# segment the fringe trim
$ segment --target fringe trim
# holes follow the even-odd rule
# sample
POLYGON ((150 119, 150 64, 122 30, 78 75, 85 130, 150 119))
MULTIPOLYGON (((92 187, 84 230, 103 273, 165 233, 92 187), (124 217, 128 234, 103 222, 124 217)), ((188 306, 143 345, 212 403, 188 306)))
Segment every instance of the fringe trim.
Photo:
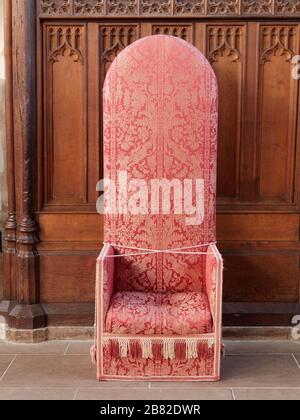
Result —
POLYGON ((214 352, 215 340, 214 338, 204 339, 191 338, 183 339, 168 338, 164 339, 146 338, 136 338, 132 339, 124 338, 104 338, 104 348, 112 357, 119 358, 124 358, 131 357, 135 358, 172 360, 177 359, 197 359, 214 352))
POLYGON ((152 359, 153 357, 152 345, 151 341, 146 339, 142 339, 141 343, 142 351, 142 358, 148 359, 152 359))
POLYGON ((123 338, 122 338, 118 340, 119 346, 120 357, 122 358, 126 358, 129 352, 129 346, 130 342, 129 339, 123 338))
POLYGON ((175 353, 175 343, 174 339, 167 339, 163 341, 163 358, 167 360, 168 359, 173 360, 176 358, 175 353))
POLYGON ((189 340, 191 341, 187 342, 187 359, 196 359, 198 356, 198 344, 196 340, 189 340))

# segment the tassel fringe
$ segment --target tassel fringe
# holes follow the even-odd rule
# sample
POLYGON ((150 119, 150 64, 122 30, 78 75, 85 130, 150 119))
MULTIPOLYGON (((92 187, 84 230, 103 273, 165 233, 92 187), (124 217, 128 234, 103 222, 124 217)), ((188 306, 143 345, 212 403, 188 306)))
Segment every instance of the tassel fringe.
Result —
POLYGON ((152 359, 153 357, 152 345, 151 341, 146 339, 142 339, 141 343, 142 349, 142 358, 148 359, 152 359))
POLYGON ((167 359, 173 360, 176 358, 175 353, 175 341, 172 339, 167 339, 163 341, 163 358, 167 360, 169 360, 167 359))
POLYGON ((119 340, 120 357, 122 358, 126 358, 128 356, 129 348, 129 339, 127 339, 123 338, 119 340))
MULTIPOLYGON (((160 359, 168 360, 181 359, 195 359, 203 357, 208 353, 214 353, 215 338, 203 339, 192 338, 182 339, 176 339, 168 338, 164 339, 146 338, 137 339, 119 338, 104 338, 104 348, 113 358, 125 358, 130 357, 134 358, 153 359, 157 360, 160 359)), ((96 351, 92 347, 91 352, 92 360, 96 360, 96 351)))
POLYGON ((198 356, 198 345, 197 340, 189 340, 187 343, 187 359, 196 359, 198 356))

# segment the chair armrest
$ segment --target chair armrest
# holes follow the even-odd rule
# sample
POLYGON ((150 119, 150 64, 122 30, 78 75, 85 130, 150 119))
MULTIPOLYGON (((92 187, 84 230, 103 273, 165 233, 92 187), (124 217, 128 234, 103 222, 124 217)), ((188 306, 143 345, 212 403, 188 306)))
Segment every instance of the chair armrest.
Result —
POLYGON ((207 251, 205 267, 205 272, 206 290, 209 302, 211 312, 214 323, 214 325, 218 325, 218 321, 222 318, 222 300, 223 278, 223 261, 222 257, 217 248, 216 245, 210 245, 207 251))
POLYGON ((95 305, 94 344, 90 351, 93 364, 100 360, 101 344, 101 336, 104 331, 104 325, 106 316, 114 289, 114 258, 108 258, 109 256, 114 255, 114 251, 113 247, 109 245, 105 245, 101 252, 96 264, 96 290, 95 305))
POLYGON ((114 290, 114 260, 116 259, 109 257, 114 255, 114 251, 113 247, 109 245, 105 245, 100 255, 97 260, 97 268, 96 291, 96 299, 99 304, 98 308, 99 308, 101 312, 101 317, 104 321, 110 305, 111 300, 114 290))

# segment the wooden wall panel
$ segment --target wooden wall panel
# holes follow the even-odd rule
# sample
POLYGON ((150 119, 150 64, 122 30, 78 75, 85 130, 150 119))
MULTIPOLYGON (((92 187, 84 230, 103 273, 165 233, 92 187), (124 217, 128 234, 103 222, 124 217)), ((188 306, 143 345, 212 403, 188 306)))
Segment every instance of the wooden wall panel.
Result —
POLYGON ((239 199, 241 128, 242 110, 244 90, 244 45, 247 34, 245 25, 208 25, 206 29, 207 56, 214 69, 218 79, 220 96, 219 111, 218 168, 218 197, 223 202, 235 200, 239 199))
POLYGON ((299 215, 295 214, 266 214, 262 213, 256 214, 228 214, 218 214, 217 219, 217 232, 218 240, 222 241, 226 240, 231 242, 232 240, 249 242, 254 241, 268 241, 272 242, 277 241, 293 241, 297 242, 299 239, 299 215))
POLYGON ((95 211, 95 203, 98 197, 98 194, 96 190, 96 185, 101 177, 102 171, 102 161, 101 157, 102 153, 101 134, 102 129, 100 116, 101 112, 101 92, 99 76, 100 61, 101 59, 99 52, 99 44, 98 23, 90 23, 87 28, 87 105, 87 139, 88 144, 87 157, 87 200, 91 211, 95 211))
MULTIPOLYGON (((97 34, 97 45, 99 53, 99 65, 96 71, 100 95, 99 98, 99 106, 100 112, 99 116, 100 126, 99 130, 100 142, 100 173, 99 179, 102 179, 103 175, 103 158, 102 160, 103 151, 102 147, 103 141, 103 126, 102 87, 104 83, 106 75, 112 63, 119 53, 133 42, 140 38, 140 25, 135 23, 129 24, 95 24, 94 33, 97 34)), ((93 48, 97 47, 94 44, 93 48)))
POLYGON ((133 42, 140 38, 140 28, 139 24, 105 24, 99 26, 100 34, 100 43, 101 65, 100 74, 101 72, 101 81, 103 85, 106 73, 109 69, 111 64, 120 52, 133 42))
POLYGON ((95 213, 91 214, 87 213, 77 214, 79 213, 59 214, 49 214, 43 213, 38 216, 38 220, 40 228, 40 239, 42 243, 55 242, 63 242, 67 245, 68 242, 80 242, 91 241, 97 242, 101 247, 101 239, 103 236, 103 217, 95 213))
POLYGON ((216 18, 237 17, 241 18, 254 17, 265 17, 269 18, 276 17, 300 17, 300 4, 299 0, 36 0, 38 15, 44 18, 51 17, 90 17, 107 18, 114 17, 123 18, 142 17, 145 19, 153 17, 158 18, 172 18, 174 19, 183 17, 196 18, 216 18))
POLYGON ((298 302, 299 298, 299 291, 298 287, 299 277, 299 259, 297 256, 265 255, 234 255, 225 257, 224 288, 224 300, 228 302, 298 302))
POLYGON ((298 82, 291 77, 292 67, 291 59, 299 52, 298 25, 260 25, 259 32, 260 39, 259 52, 259 62, 260 72, 259 77, 258 130, 256 152, 256 161, 257 199, 262 202, 271 203, 292 203, 294 199, 295 171, 295 158, 297 103, 298 82))
POLYGON ((75 26, 45 25, 45 85, 46 89, 45 96, 45 165, 45 199, 44 204, 61 205, 69 204, 74 205, 81 205, 86 203, 87 194, 86 189, 86 168, 87 164, 86 159, 87 142, 86 135, 86 79, 85 68, 86 30, 84 25, 75 26))
POLYGON ((193 26, 193 24, 171 24, 165 23, 167 24, 156 24, 152 25, 152 35, 161 34, 175 36, 185 40, 191 43, 195 42, 194 41, 193 26))
MULTIPOLYGON (((37 247, 42 256, 42 295, 45 302, 80 302, 80 293, 86 299, 93 300, 92 290, 94 278, 87 271, 89 257, 82 254, 77 261, 74 253, 98 254, 103 233, 102 219, 95 212, 95 185, 102 172, 102 95, 101 88, 108 70, 115 57, 127 46, 141 37, 153 34, 167 34, 179 37, 193 43, 206 54, 217 75, 220 93, 218 197, 222 210, 218 215, 218 239, 225 257, 225 302, 296 302, 299 297, 299 212, 288 214, 265 212, 265 204, 276 206, 280 203, 294 205, 295 175, 297 162, 296 145, 297 84, 289 78, 291 53, 297 51, 298 25, 271 25, 242 22, 229 23, 215 22, 193 22, 147 21, 140 22, 90 22, 86 25, 77 24, 88 35, 81 38, 80 47, 82 59, 66 54, 65 61, 57 60, 63 70, 55 75, 56 83, 60 83, 66 72, 73 78, 81 79, 85 71, 88 76, 87 89, 87 161, 85 162, 84 114, 85 110, 84 100, 85 84, 77 85, 76 94, 80 96, 74 108, 84 129, 76 130, 75 142, 77 148, 73 162, 85 183, 84 167, 87 173, 87 193, 90 213, 78 213, 79 193, 60 181, 60 170, 59 157, 55 156, 57 183, 61 193, 57 201, 60 214, 43 212, 38 216, 41 243, 37 247), (64 213, 64 203, 68 202, 69 193, 76 213, 64 213), (59 291, 60 283, 64 283, 64 290, 59 291), (86 68, 82 62, 87 56, 86 68), (254 114, 248 115, 250 109, 254 114), (84 284, 80 283, 85 276, 84 284)), ((69 147, 70 134, 60 130, 56 135, 58 140, 63 133, 67 138, 62 146, 63 151, 69 147)), ((63 115, 68 128, 68 112, 62 108, 58 114, 63 115)), ((63 93, 55 92, 52 101, 59 97, 63 93)), ((70 100, 65 100, 63 106, 68 106, 70 100)))
POLYGON ((41 273, 40 292, 42 303, 48 303, 52 302, 59 303, 65 303, 90 302, 94 301, 95 292, 94 287, 96 260, 96 254, 85 255, 64 253, 60 255, 45 254, 41 253, 40 258, 40 275, 41 273))
MULTIPOLYGON (((96 184, 102 174, 102 85, 111 63, 122 50, 140 37, 158 33, 178 36, 192 43, 206 55, 217 75, 220 91, 219 156, 218 169, 218 211, 217 228, 219 245, 225 257, 225 288, 224 301, 235 306, 243 316, 239 319, 231 312, 236 324, 259 323, 265 318, 270 325, 279 321, 289 322, 288 311, 300 301, 299 242, 300 183, 299 102, 299 83, 291 78, 292 56, 299 53, 300 1, 269 0, 265 1, 237 0, 228 2, 211 0, 188 1, 178 0, 151 1, 145 0, 100 1, 92 0, 37 0, 37 63, 24 57, 28 71, 35 77, 33 68, 37 67, 37 95, 34 90, 31 99, 32 110, 37 96, 38 122, 37 154, 27 154, 25 165, 20 144, 27 153, 29 145, 33 150, 35 141, 31 135, 21 136, 21 118, 15 118, 14 148, 10 151, 10 160, 16 163, 18 182, 10 176, 10 196, 16 199, 16 208, 24 200, 25 216, 35 210, 33 217, 37 223, 37 236, 34 224, 27 226, 29 218, 24 225, 18 211, 15 218, 13 200, 8 225, 13 230, 18 225, 22 239, 30 230, 30 240, 26 239, 28 248, 38 235, 39 241, 32 251, 36 264, 35 281, 41 292, 34 300, 45 303, 52 322, 78 322, 94 318, 73 311, 82 303, 82 311, 88 310, 85 302, 94 302, 94 263, 103 239, 103 220, 96 212, 96 184), (37 203, 28 185, 32 185, 30 171, 22 168, 37 167, 37 203), (266 318, 261 315, 259 308, 272 303, 266 318), (278 316, 276 304, 285 305, 285 316, 278 316), (70 313, 68 319, 63 301, 69 303, 70 313), (40 269, 38 273, 38 254, 40 258, 40 269)), ((16 278, 16 293, 7 287, 6 300, 15 300, 32 281, 32 270, 29 265, 24 275, 24 288, 16 278)), ((35 16, 17 26, 27 33, 32 26, 35 16)), ((31 126, 35 124, 34 115, 30 120, 27 103, 22 99, 22 107, 31 126)), ((11 88, 17 94, 22 86, 15 74, 11 88)), ((33 16, 35 7, 32 0, 27 0, 25 9, 33 16)), ((13 57, 17 63, 19 46, 15 43, 13 57)), ((26 72, 26 87, 31 84, 26 72)), ((11 270, 9 261, 5 271, 11 270)))

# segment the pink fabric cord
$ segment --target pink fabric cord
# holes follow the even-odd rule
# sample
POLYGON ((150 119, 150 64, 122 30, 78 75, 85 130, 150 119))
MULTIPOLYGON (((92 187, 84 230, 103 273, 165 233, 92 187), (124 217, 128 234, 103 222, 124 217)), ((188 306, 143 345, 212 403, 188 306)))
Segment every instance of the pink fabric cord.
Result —
MULTIPOLYGON (((215 381, 220 379, 222 308, 222 259, 216 247, 216 192, 218 93, 216 78, 210 64, 198 50, 180 38, 158 35, 141 39, 121 52, 109 70, 104 88, 104 177, 119 185, 119 173, 126 172, 129 180, 179 180, 183 186, 186 180, 203 180, 203 207, 198 224, 189 224, 187 214, 145 213, 135 215, 126 210, 118 214, 105 214, 105 245, 97 263, 96 312, 96 342, 91 354, 97 358, 97 376, 99 380, 179 380, 215 381)), ((199 198, 193 189, 193 203, 199 198)), ((171 194, 171 208, 174 209, 174 199, 171 194)), ((105 198, 111 203, 113 196, 109 195, 105 198)))
MULTIPOLYGON (((181 248, 157 250, 144 248, 132 247, 128 245, 124 246, 105 243, 104 244, 112 247, 119 248, 132 251, 132 253, 107 255, 102 259, 109 258, 121 258, 133 256, 137 256, 153 254, 171 254, 192 255, 207 255, 209 251, 195 251, 196 248, 203 249, 217 243, 188 246, 181 248)), ((212 252, 211 255, 215 255, 212 252)))

